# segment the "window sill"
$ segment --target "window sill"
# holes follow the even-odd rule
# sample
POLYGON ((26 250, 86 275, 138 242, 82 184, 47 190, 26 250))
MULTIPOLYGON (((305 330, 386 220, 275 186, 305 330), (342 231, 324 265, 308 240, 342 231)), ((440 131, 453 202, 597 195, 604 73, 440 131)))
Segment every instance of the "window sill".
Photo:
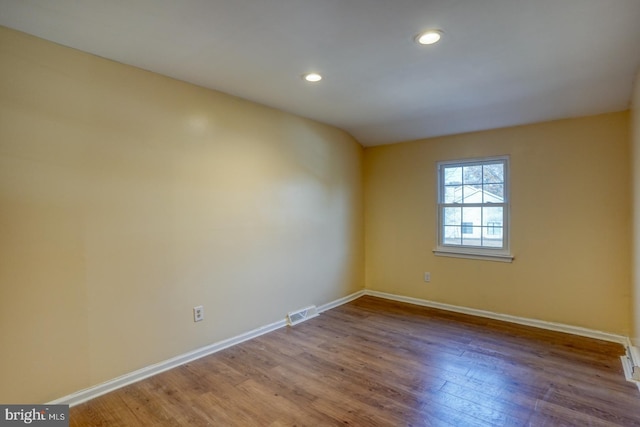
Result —
POLYGON ((480 253, 473 251, 466 251, 458 249, 454 250, 442 249, 434 249, 433 253, 437 256, 471 259, 480 260, 503 262, 510 263, 514 261, 514 256, 509 254, 487 253, 480 253))

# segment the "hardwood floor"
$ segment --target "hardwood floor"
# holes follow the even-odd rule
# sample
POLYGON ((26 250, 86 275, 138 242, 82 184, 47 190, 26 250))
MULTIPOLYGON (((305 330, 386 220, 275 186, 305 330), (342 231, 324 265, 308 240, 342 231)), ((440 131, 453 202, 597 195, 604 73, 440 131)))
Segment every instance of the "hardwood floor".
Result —
POLYGON ((634 385, 625 381, 619 357, 624 353, 622 345, 370 297, 363 297, 298 325, 281 329, 142 381, 72 408, 70 414, 70 426, 179 426, 190 425, 235 426, 557 426, 640 426, 640 393, 634 385))

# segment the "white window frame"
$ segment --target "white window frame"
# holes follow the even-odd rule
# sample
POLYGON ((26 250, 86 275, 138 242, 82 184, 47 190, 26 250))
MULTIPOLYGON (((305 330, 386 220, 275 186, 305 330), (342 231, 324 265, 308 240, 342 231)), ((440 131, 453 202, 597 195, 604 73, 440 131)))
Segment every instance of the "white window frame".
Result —
POLYGON ((432 251, 438 256, 444 256, 506 262, 512 262, 514 257, 510 254, 510 173, 509 156, 490 157, 443 161, 437 162, 437 248, 432 251), (499 248, 471 246, 448 244, 443 244, 443 213, 445 207, 455 206, 460 204, 444 204, 444 167, 459 166, 471 166, 492 163, 501 162, 504 166, 504 198, 503 203, 479 203, 470 205, 476 207, 503 206, 503 247, 499 248))

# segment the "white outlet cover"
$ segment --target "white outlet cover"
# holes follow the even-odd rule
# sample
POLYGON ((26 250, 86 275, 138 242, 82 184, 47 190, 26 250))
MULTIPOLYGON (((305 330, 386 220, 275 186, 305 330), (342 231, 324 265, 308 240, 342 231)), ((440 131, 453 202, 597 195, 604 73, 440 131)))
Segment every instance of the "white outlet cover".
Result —
POLYGON ((203 320, 204 318, 204 310, 203 306, 197 306, 193 308, 193 310, 194 322, 198 322, 203 320))

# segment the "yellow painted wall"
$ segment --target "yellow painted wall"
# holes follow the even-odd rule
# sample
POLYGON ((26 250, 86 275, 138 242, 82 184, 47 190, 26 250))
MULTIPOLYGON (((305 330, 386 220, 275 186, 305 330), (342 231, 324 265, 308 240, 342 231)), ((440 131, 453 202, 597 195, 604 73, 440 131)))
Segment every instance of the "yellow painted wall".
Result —
POLYGON ((633 317, 631 338, 634 346, 640 346, 640 70, 636 78, 632 100, 631 120, 632 146, 631 166, 633 175, 633 243, 633 275, 632 298, 631 310, 633 317))
POLYGON ((324 304, 363 288, 362 147, 347 134, 337 129, 199 87, 85 54, 0 27, 0 296, 0 403, 44 402, 269 323, 284 319, 287 312, 310 304, 324 304), (192 307, 204 304, 206 319, 197 325, 192 319, 192 307))
POLYGON ((611 114, 430 139, 365 149, 365 281, 367 289, 512 315, 566 324, 626 335, 630 326, 631 242, 629 229, 631 225, 629 143, 629 112, 611 114), (431 252, 436 247, 436 161, 509 154, 511 170, 511 247, 516 261, 509 263, 438 257, 431 252), (424 283, 422 274, 431 271, 431 284, 424 283))

